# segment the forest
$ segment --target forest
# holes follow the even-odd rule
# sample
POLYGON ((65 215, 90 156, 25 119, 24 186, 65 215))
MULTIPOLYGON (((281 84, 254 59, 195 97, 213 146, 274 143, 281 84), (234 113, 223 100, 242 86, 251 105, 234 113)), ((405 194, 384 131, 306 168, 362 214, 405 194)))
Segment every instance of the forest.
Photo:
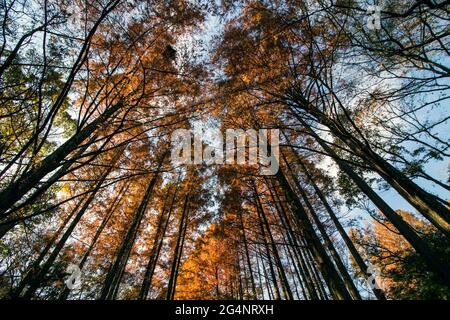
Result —
POLYGON ((17 0, 1 0, 0 5, 0 283, 0 300, 450 300, 450 0, 17 0))

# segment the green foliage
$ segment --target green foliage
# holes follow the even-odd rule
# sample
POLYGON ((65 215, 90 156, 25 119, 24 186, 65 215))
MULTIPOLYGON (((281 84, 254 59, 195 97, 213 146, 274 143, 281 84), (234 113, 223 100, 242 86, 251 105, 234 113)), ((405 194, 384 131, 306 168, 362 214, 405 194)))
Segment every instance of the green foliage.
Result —
MULTIPOLYGON (((450 289, 432 272, 430 272, 424 259, 414 251, 410 250, 405 250, 405 254, 396 268, 387 272, 385 276, 390 278, 393 284, 391 286, 388 293, 391 298, 412 300, 423 299, 429 300, 440 299, 450 300, 450 289)), ((441 263, 450 266, 450 240, 439 232, 426 234, 424 238, 434 250, 438 253, 442 260, 441 263)))

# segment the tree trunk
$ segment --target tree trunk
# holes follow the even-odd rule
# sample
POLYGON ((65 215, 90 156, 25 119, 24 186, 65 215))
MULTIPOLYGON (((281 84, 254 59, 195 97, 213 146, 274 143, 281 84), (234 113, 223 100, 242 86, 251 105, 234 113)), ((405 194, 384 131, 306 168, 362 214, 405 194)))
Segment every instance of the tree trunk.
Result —
POLYGON ((184 233, 185 229, 185 222, 187 218, 189 209, 189 195, 185 195, 184 203, 180 218, 177 240, 173 255, 173 259, 171 268, 171 272, 168 284, 166 296, 166 300, 173 300, 174 294, 176 283, 176 274, 178 266, 178 262, 181 258, 183 238, 184 233))
POLYGON ((272 299, 273 295, 271 287, 268 284, 268 278, 267 271, 264 267, 263 269, 263 273, 261 273, 261 268, 259 262, 260 260, 262 265, 264 265, 263 262, 260 247, 258 244, 255 244, 256 258, 258 274, 260 290, 262 295, 263 301, 265 298, 263 284, 263 275, 264 277, 264 281, 269 299, 270 300, 272 299))
POLYGON ((189 208, 188 206, 186 216, 186 220, 184 224, 184 228, 181 243, 179 252, 179 256, 175 272, 171 297, 171 300, 174 300, 176 290, 177 280, 179 273, 179 269, 180 269, 183 252, 186 237, 187 229, 189 221, 189 208))

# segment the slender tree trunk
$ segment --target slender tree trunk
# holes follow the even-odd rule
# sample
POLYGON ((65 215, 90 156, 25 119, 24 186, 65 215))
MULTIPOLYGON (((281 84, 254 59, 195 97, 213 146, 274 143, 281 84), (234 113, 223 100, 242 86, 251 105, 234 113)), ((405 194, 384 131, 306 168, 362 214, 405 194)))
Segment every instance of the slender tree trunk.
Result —
MULTIPOLYGON (((289 271, 292 276, 292 280, 294 284, 294 288, 297 299, 301 299, 301 297, 298 288, 300 285, 302 292, 302 296, 306 298, 306 293, 305 293, 303 285, 302 285, 300 276, 298 272, 297 267, 294 262, 294 269, 292 268, 292 264, 288 264, 289 271), (296 284, 298 280, 299 284, 296 284)), ((292 255, 291 251, 290 253, 290 248, 287 244, 283 249, 284 253, 288 258, 288 260, 287 258, 288 263, 290 258, 293 263, 294 261, 292 255)), ((283 239, 286 244, 286 238, 284 234, 283 235, 283 239)))
POLYGON ((157 228, 155 232, 154 239, 151 246, 149 258, 146 268, 146 270, 140 292, 139 297, 140 300, 145 300, 149 289, 151 280, 149 278, 153 277, 150 273, 152 269, 154 259, 156 252, 158 249, 158 244, 160 243, 160 239, 164 237, 164 234, 162 234, 164 227, 167 223, 165 220, 167 219, 166 215, 167 207, 167 200, 169 196, 170 192, 170 187, 166 195, 163 206, 158 222, 157 228))
POLYGON ((256 288, 253 274, 252 269, 251 261, 249 253, 248 245, 246 236, 243 218, 243 214, 241 208, 240 209, 238 215, 239 213, 239 215, 242 233, 242 237, 244 245, 245 254, 249 271, 252 289, 253 297, 255 298, 257 297, 256 292, 256 288))
MULTIPOLYGON (((250 295, 249 284, 247 273, 246 262, 244 259, 244 254, 242 254, 242 265, 241 269, 243 270, 243 276, 245 288, 244 297, 248 300, 250 295)), ((238 258, 240 264, 241 254, 238 250, 238 258)))
MULTIPOLYGON (((288 259, 290 258, 292 260, 294 267, 294 272, 292 269, 292 265, 289 265, 291 273, 296 275, 298 279, 302 291, 303 297, 307 298, 306 292, 302 282, 303 280, 300 274, 298 269, 297 262, 295 261, 291 251, 291 247, 293 247, 293 243, 290 234, 288 234, 292 231, 288 228, 283 216, 282 216, 280 207, 280 203, 272 191, 272 189, 269 185, 269 180, 268 182, 266 178, 266 183, 272 199, 275 205, 275 208, 278 214, 278 216, 282 224, 283 229, 287 235, 287 239, 284 232, 281 233, 283 240, 286 245, 284 249, 285 253, 287 253, 288 259)), ((295 290, 298 298, 300 298, 295 277, 293 277, 294 285, 295 290)))
POLYGON ((171 300, 174 300, 175 294, 176 292, 177 280, 179 273, 183 252, 186 237, 187 229, 189 221, 189 208, 188 206, 186 216, 186 220, 184 224, 184 229, 183 233, 180 247, 179 256, 174 276, 173 287, 172 291, 171 300))
POLYGON ((275 299, 277 300, 281 300, 281 297, 277 282, 277 280, 274 269, 273 264, 271 259, 271 255, 264 228, 263 222, 261 216, 259 202, 257 194, 255 190, 255 194, 254 198, 255 198, 256 209, 258 216, 258 222, 260 229, 261 235, 264 245, 269 264, 269 268, 275 291, 275 299))
POLYGON ((326 231, 315 210, 310 202, 306 193, 302 186, 301 187, 300 182, 294 173, 284 154, 282 154, 283 159, 290 174, 304 202, 310 213, 310 215, 313 219, 333 259, 341 275, 344 282, 354 299, 361 300, 361 297, 349 274, 333 244, 326 231))
POLYGON ((298 248, 293 247, 291 239, 291 244, 288 248, 289 255, 291 259, 294 263, 294 267, 302 290, 303 295, 305 299, 318 300, 318 297, 316 293, 313 285, 311 282, 310 276, 306 267, 304 262, 301 257, 299 257, 298 248))
POLYGON ((239 291, 238 290, 239 295, 239 300, 243 300, 244 293, 243 292, 243 288, 241 272, 240 261, 239 257, 238 257, 236 266, 237 266, 235 274, 237 274, 238 280, 239 287, 238 285, 239 291))
MULTIPOLYGON (((260 262, 261 260, 261 268, 263 269, 264 281, 265 279, 264 283, 265 283, 269 298, 269 300, 273 300, 274 298, 274 293, 270 284, 270 281, 268 273, 266 268, 264 268, 263 258, 261 250, 259 245, 257 245, 258 250, 257 254, 257 258, 259 257, 260 262)), ((258 269, 259 267, 259 262, 258 264, 258 269)), ((269 263, 271 263, 270 261, 269 259, 269 263)), ((275 273, 271 274, 274 275, 274 274, 275 273)), ((264 292, 264 291, 265 290, 261 291, 264 292)))
POLYGON ((177 240, 174 251, 172 264, 170 276, 168 284, 166 296, 166 300, 172 300, 174 295, 176 280, 175 281, 177 268, 178 266, 178 262, 181 258, 181 254, 182 248, 181 249, 182 240, 184 232, 185 225, 185 221, 187 217, 189 209, 189 195, 185 195, 184 203, 180 218, 178 234, 177 240))
POLYGON ((310 250, 306 249, 305 251, 304 249, 304 258, 307 264, 311 271, 310 271, 313 276, 312 278, 315 283, 316 288, 318 288, 319 296, 320 294, 321 299, 325 300, 329 300, 329 296, 326 289, 319 271, 315 262, 314 263, 314 258, 310 250))
MULTIPOLYGON (((259 253, 259 247, 256 243, 255 245, 256 246, 255 249, 256 263, 258 278, 259 289, 262 295, 262 300, 266 299, 265 298, 263 285, 262 280, 262 276, 259 263, 260 254, 259 253)), ((270 294, 268 289, 267 287, 267 291, 270 299, 270 294)), ((255 298, 258 299, 258 297, 255 298)))
POLYGON ((221 296, 219 285, 219 278, 218 271, 218 267, 216 264, 215 269, 215 279, 216 283, 215 287, 216 291, 216 296, 218 300, 219 298, 220 300, 221 296))

